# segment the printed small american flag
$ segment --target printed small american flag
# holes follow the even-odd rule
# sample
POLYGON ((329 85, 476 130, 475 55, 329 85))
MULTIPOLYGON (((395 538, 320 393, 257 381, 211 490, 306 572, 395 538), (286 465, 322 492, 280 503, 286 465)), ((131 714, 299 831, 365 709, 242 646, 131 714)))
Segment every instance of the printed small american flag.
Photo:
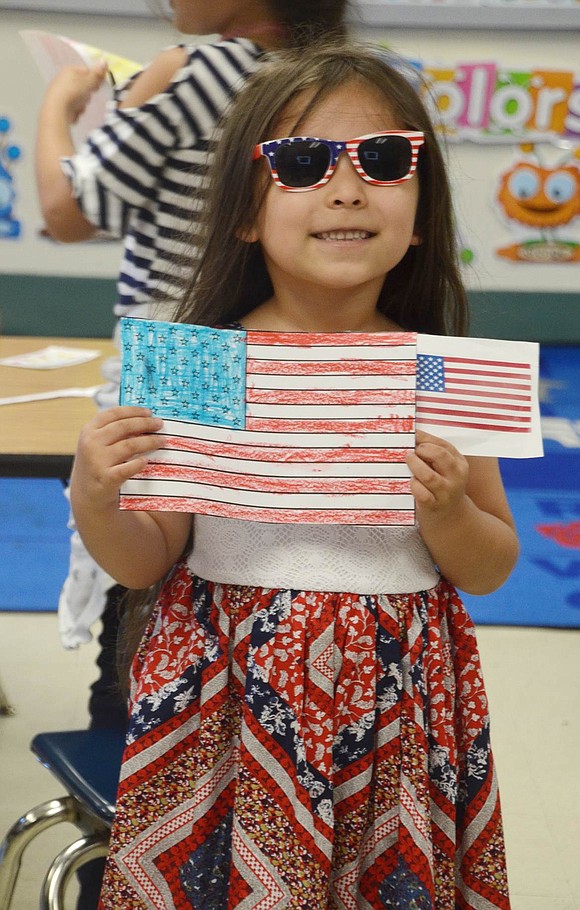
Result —
POLYGON ((121 508, 189 512, 270 522, 412 525, 415 519, 406 456, 414 446, 416 365, 416 335, 408 333, 275 334, 126 319, 122 321, 123 364, 121 403, 147 406, 164 419, 159 450, 152 455, 146 470, 125 484, 121 492, 121 508))
POLYGON ((531 343, 502 341, 486 339, 443 338, 418 334, 416 415, 417 427, 448 439, 466 454, 487 454, 511 456, 542 454, 537 395, 537 371, 538 345, 531 343))

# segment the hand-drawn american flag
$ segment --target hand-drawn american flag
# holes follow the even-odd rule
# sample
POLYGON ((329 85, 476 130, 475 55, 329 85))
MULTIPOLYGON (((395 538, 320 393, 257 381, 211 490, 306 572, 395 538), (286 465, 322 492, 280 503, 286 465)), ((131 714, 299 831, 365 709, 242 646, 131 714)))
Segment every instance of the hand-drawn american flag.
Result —
POLYGON ((441 428, 441 435, 445 436, 445 429, 451 427, 495 433, 530 433, 532 428, 532 368, 529 362, 508 361, 470 357, 419 353, 417 359, 417 424, 422 427, 427 424, 434 428, 441 428))
POLYGON ((121 492, 121 508, 191 512, 261 521, 407 525, 414 523, 414 506, 406 457, 414 445, 415 410, 416 336, 411 333, 276 334, 127 319, 122 320, 123 365, 121 403, 147 406, 164 419, 159 450, 154 453, 146 470, 125 484, 121 492))

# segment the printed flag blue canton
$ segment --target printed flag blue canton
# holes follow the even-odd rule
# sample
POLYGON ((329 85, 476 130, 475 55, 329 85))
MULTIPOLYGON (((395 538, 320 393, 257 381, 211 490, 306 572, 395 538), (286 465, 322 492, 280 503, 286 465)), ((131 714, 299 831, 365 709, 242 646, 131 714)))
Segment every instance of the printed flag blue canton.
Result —
POLYGON ((426 392, 445 392, 445 381, 444 360, 444 356, 417 354, 417 389, 426 392))
POLYGON ((203 425, 245 429, 246 356, 245 331, 225 330, 181 324, 167 324, 150 320, 122 319, 121 333, 124 355, 120 403, 128 405, 136 405, 150 408, 155 415, 163 418, 184 420, 203 425))

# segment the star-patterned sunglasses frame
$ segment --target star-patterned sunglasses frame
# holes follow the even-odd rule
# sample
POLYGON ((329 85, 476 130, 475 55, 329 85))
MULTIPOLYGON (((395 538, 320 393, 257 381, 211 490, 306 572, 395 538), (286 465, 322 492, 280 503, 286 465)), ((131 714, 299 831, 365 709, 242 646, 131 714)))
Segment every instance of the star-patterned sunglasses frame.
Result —
POLYGON ((337 141, 312 137, 289 137, 266 141, 255 146, 253 154, 253 161, 265 156, 269 164, 272 177, 277 186, 291 192, 311 191, 325 185, 331 178, 341 153, 346 152, 360 177, 367 182, 379 186, 389 186, 399 184, 412 178, 416 170, 419 151, 425 140, 423 131, 393 130, 369 134, 349 140, 337 141))

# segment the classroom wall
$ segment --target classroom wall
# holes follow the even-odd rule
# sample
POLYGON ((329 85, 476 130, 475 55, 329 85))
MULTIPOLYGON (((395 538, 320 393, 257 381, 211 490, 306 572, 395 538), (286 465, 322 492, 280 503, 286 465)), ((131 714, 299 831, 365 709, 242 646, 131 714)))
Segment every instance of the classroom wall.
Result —
MULTIPOLYGON (((44 85, 18 34, 20 29, 39 28, 60 33, 139 61, 148 62, 160 48, 177 39, 170 26, 151 17, 97 16, 8 9, 0 3, 0 116, 11 123, 2 141, 20 148, 20 158, 9 166, 15 196, 10 217, 19 223, 18 237, 0 236, 0 332, 15 333, 108 335, 112 324, 111 309, 114 298, 114 280, 120 257, 120 245, 115 242, 95 242, 71 246, 56 244, 41 235, 42 222, 35 194, 33 159, 35 124, 44 85)), ((560 342, 580 342, 580 263, 514 263, 498 257, 496 249, 514 239, 514 230, 499 210, 495 198, 498 175, 508 168, 519 152, 517 145, 464 142, 448 146, 455 186, 461 240, 469 254, 464 274, 474 309, 472 334, 560 342)), ((354 29, 363 39, 385 43, 410 59, 455 67, 458 62, 488 60, 505 67, 580 68, 578 29, 519 31, 499 28, 470 29, 369 26, 360 20, 354 29)), ((570 154, 568 149, 547 145, 541 153, 549 159, 570 154)), ((570 236, 580 241, 580 216, 569 225, 570 236)))

